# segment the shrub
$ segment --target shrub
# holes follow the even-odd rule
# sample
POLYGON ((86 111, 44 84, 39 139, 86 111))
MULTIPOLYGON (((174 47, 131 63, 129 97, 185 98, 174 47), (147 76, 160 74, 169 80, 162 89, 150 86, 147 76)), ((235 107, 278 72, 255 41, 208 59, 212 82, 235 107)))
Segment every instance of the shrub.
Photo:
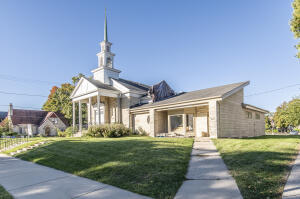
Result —
POLYGON ((101 124, 103 125, 98 125, 90 126, 87 131, 86 136, 93 137, 118 137, 127 136, 131 134, 131 130, 123 125, 124 124, 101 124))
POLYGON ((57 129, 57 133, 59 137, 71 137, 73 133, 73 128, 71 127, 67 127, 69 128, 65 129, 65 131, 61 131, 60 129, 57 129))
POLYGON ((139 135, 143 136, 147 136, 150 135, 146 132, 148 131, 146 131, 141 127, 139 127, 138 130, 137 130, 139 135))

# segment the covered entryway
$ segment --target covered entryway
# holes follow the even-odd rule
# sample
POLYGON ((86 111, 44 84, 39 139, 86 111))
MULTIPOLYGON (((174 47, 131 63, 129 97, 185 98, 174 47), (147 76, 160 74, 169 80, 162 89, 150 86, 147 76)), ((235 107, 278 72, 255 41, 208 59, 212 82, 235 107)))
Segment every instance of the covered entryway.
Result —
POLYGON ((47 127, 46 125, 45 129, 44 133, 45 131, 45 136, 48 136, 46 137, 50 136, 51 132, 51 129, 48 125, 47 127))
POLYGON ((196 129, 196 137, 209 137, 208 122, 208 112, 204 111, 203 112, 199 112, 197 113, 197 117, 195 119, 196 127, 195 131, 196 129))
POLYGON ((208 106, 197 106, 199 107, 187 108, 180 109, 174 110, 169 110, 168 113, 168 134, 169 136, 190 137, 209 137, 208 118, 208 106))

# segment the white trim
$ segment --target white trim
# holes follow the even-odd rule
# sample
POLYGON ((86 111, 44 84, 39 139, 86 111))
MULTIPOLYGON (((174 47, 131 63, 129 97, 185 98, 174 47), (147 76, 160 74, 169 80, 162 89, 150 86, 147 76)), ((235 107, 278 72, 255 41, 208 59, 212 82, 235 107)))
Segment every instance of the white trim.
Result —
POLYGON ((82 82, 84 78, 82 77, 81 77, 78 83, 75 87, 71 94, 70 98, 71 98, 72 100, 73 96, 80 86, 80 85, 82 82))
POLYGON ((233 89, 230 91, 222 95, 222 99, 224 99, 239 91, 245 87, 246 86, 250 84, 250 81, 248 81, 246 82, 240 86, 235 88, 236 89, 233 89))
POLYGON ((112 82, 112 86, 117 89, 121 91, 122 93, 129 92, 129 89, 124 86, 115 80, 111 78, 112 82))
POLYGON ((110 70, 114 72, 120 73, 121 71, 114 68, 109 68, 111 67, 102 66, 104 67, 100 67, 93 70, 90 72, 94 73, 98 71, 103 70, 105 69, 110 70))
POLYGON ((267 113, 269 113, 269 111, 256 107, 248 104, 242 104, 242 108, 250 110, 255 111, 266 114, 267 113))
POLYGON ((152 109, 159 110, 161 108, 171 108, 175 106, 179 106, 192 105, 196 103, 206 103, 212 100, 219 101, 220 101, 223 99, 219 97, 212 97, 210 98, 206 98, 194 100, 190 100, 179 102, 172 103, 160 105, 155 105, 144 107, 138 108, 140 107, 132 108, 133 109, 129 111, 136 111, 148 109, 152 109))

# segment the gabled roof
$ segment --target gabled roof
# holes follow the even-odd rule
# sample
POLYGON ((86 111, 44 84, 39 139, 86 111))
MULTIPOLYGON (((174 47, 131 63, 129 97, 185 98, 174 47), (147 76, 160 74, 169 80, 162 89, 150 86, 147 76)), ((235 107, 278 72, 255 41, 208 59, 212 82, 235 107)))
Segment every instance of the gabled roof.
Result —
POLYGON ((113 80, 114 80, 128 89, 132 91, 144 92, 148 92, 148 90, 152 87, 141 83, 140 83, 128 80, 127 80, 120 78, 117 79, 113 78, 113 80))
POLYGON ((54 114, 60 119, 62 120, 64 124, 68 125, 68 121, 66 119, 61 113, 55 112, 50 112, 38 110, 31 110, 17 109, 13 109, 13 114, 11 118, 12 123, 13 125, 24 124, 33 124, 39 126, 45 120, 50 117, 54 114))
POLYGON ((209 99, 216 98, 223 98, 228 96, 234 93, 233 91, 239 90, 249 84, 249 81, 245 81, 247 82, 242 82, 231 84, 215 87, 199 90, 189 92, 181 93, 167 99, 152 103, 146 104, 133 108, 134 109, 147 108, 154 107, 162 105, 167 105, 175 103, 192 101, 209 99))
POLYGON ((81 78, 85 79, 98 88, 100 88, 110 90, 119 91, 110 85, 105 84, 97 80, 92 79, 92 78, 83 77, 81 78))
POLYGON ((59 118, 66 126, 68 126, 68 122, 67 120, 61 113, 57 112, 48 112, 44 119, 41 121, 39 125, 43 124, 48 118, 55 117, 59 118))
POLYGON ((90 89, 94 90, 92 91, 97 91, 97 89, 102 89, 114 91, 118 91, 117 89, 110 85, 105 84, 97 80, 95 80, 91 77, 81 77, 78 83, 75 87, 70 96, 72 100, 72 97, 73 99, 79 89, 85 80, 90 86, 91 84, 91 88, 90 89))
POLYGON ((47 111, 33 110, 14 109, 13 109, 13 114, 11 118, 12 123, 13 125, 24 124, 32 124, 39 125, 42 120, 44 119, 48 112, 47 111))

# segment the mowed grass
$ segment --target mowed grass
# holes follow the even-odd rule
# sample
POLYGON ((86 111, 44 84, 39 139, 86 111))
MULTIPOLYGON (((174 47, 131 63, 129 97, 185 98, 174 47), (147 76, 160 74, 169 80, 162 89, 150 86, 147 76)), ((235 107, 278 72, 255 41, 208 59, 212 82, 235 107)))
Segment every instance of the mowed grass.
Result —
POLYGON ((19 154, 16 157, 68 172, 80 176, 122 188, 134 192, 156 198, 173 198, 185 178, 186 173, 192 147, 193 140, 186 138, 161 138, 139 137, 126 137, 122 138, 63 138, 51 139, 51 142, 35 149, 19 154))
POLYGON ((13 199, 13 198, 0 184, 0 199, 13 199))
POLYGON ((287 175, 290 171, 291 165, 295 159, 299 149, 300 136, 263 136, 258 138, 236 139, 216 139, 214 142, 219 150, 224 161, 236 181, 244 199, 261 199, 265 198, 274 199, 281 198, 287 175))

